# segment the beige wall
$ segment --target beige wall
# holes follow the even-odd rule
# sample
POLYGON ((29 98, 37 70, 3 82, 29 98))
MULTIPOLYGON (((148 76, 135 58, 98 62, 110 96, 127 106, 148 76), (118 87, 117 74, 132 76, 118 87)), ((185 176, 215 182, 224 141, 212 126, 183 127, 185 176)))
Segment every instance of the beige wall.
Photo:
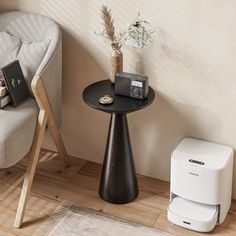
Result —
POLYGON ((7 0, 9 1, 0 0, 0 10, 20 10, 34 12, 39 12, 40 6, 40 0, 32 0, 34 1, 26 0, 7 0))
MULTIPOLYGON (((123 47, 124 59, 124 67, 126 71, 138 71, 148 75, 150 79, 150 85, 157 91, 157 98, 153 105, 146 109, 129 115, 129 122, 136 168, 139 173, 166 180, 169 180, 170 160, 171 151, 183 136, 193 136, 231 145, 236 148, 236 65, 236 10, 236 1, 232 0, 138 0, 109 0, 105 1, 99 0, 34 0, 8 1, 0 0, 0 9, 23 9, 48 15, 59 23, 63 29, 63 115, 62 132, 68 151, 72 155, 98 162, 102 161, 109 119, 108 115, 102 113, 85 106, 81 98, 82 91, 86 86, 95 81, 107 78, 109 72, 108 63, 110 49, 107 43, 95 35, 93 31, 101 29, 99 9, 103 3, 107 3, 112 10, 118 30, 124 27, 140 12, 155 27, 155 45, 142 51, 139 61, 135 50, 123 47)), ((234 188, 234 197, 236 197, 236 177, 235 175, 234 188)))

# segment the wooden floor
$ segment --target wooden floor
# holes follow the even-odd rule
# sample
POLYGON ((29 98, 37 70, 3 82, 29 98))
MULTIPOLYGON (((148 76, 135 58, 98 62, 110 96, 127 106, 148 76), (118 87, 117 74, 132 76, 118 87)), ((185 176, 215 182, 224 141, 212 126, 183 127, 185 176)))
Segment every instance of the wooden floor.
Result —
MULTIPOLYGON (((14 167, 0 171, 0 236, 8 236, 17 235, 21 236, 32 235, 35 230, 43 223, 58 206, 63 201, 68 200, 93 209, 100 210, 109 214, 144 224, 180 236, 206 235, 190 231, 170 224, 166 218, 169 195, 169 183, 144 176, 138 175, 138 179, 140 191, 139 197, 133 203, 122 205, 116 205, 107 203, 100 199, 97 193, 98 188, 101 165, 76 158, 70 157, 70 164, 63 170, 57 160, 57 154, 55 153, 43 150, 41 153, 40 162, 38 165, 37 172, 33 184, 31 196, 28 203, 23 225, 21 229, 15 229, 12 227, 18 201, 24 173, 27 162, 27 157, 14 167)), ((230 236, 236 235, 236 203, 234 200, 230 211, 224 223, 216 228, 211 234, 215 235, 230 236)))

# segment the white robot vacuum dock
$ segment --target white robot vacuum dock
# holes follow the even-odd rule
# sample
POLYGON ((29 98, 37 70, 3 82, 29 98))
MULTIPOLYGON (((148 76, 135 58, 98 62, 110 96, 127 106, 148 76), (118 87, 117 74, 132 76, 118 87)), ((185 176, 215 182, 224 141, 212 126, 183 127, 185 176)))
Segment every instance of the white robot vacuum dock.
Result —
POLYGON ((223 222, 227 214, 231 204, 232 181, 233 167, 233 157, 234 151, 232 147, 192 138, 184 138, 181 141, 173 152, 171 158, 170 200, 170 203, 168 207, 168 219, 171 223, 193 230, 201 232, 208 232, 214 229, 215 225, 223 222))
POLYGON ((214 229, 215 225, 216 225, 218 217, 218 207, 214 205, 211 205, 203 204, 195 202, 179 197, 175 197, 170 204, 168 208, 168 217, 169 221, 173 222, 177 225, 193 230, 197 230, 201 232, 208 232, 214 229))

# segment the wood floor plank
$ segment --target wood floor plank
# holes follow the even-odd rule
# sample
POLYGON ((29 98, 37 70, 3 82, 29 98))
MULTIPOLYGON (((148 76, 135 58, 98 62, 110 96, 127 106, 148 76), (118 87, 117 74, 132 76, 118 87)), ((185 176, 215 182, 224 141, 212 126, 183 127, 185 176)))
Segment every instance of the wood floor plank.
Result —
POLYGON ((19 168, 15 166, 10 168, 9 167, 6 171, 5 169, 5 174, 6 175, 2 174, 2 178, 0 180, 1 183, 5 183, 15 187, 21 187, 23 182, 25 171, 24 169, 19 168))
MULTIPOLYGON (((36 229, 42 224, 59 205, 63 201, 70 201, 97 210, 126 219, 141 223, 180 236, 201 236, 206 235, 181 228, 170 224, 167 219, 167 208, 169 201, 169 183, 140 175, 137 175, 139 185, 140 193, 137 199, 133 202, 128 204, 120 205, 111 204, 104 201, 98 196, 98 191, 100 179, 101 165, 99 164, 77 158, 70 157, 70 166, 62 170, 56 154, 42 149, 41 153, 39 166, 38 166, 32 188, 32 192, 30 196, 26 211, 23 227, 19 230, 12 227, 23 179, 27 163, 26 159, 15 166, 4 170, 0 170, 0 236, 31 236, 36 229)), ((228 215, 224 223, 216 228, 210 235, 223 236, 232 236, 236 235, 236 201, 232 201, 232 205, 228 215)))
MULTIPOLYGON (((59 201, 51 198, 44 197, 41 195, 32 193, 30 196, 27 207, 30 210, 40 213, 48 215, 59 205, 59 201)), ((0 183, 0 202, 3 203, 11 205, 15 207, 17 206, 20 194, 20 188, 15 188, 15 187, 8 184, 6 184, 0 183)))
POLYGON ((110 204, 106 204, 106 205, 103 211, 109 214, 120 217, 124 219, 132 220, 133 221, 147 225, 152 226, 156 220, 157 218, 161 213, 161 209, 148 207, 148 206, 143 205, 139 202, 139 198, 132 203, 119 205, 110 204))
POLYGON ((16 235, 23 236, 32 235, 35 230, 47 219, 49 215, 53 213, 60 203, 57 201, 43 197, 39 195, 32 194, 30 195, 26 210, 23 227, 19 229, 14 228, 13 225, 14 220, 17 206, 20 194, 20 189, 11 186, 7 184, 2 184, 1 182, 0 187, 0 236, 8 235, 4 233, 6 232, 10 235, 16 235))
POLYGON ((145 192, 152 194, 156 194, 162 197, 170 199, 169 198, 169 193, 170 185, 169 183, 165 181, 159 180, 149 177, 137 174, 138 183, 140 191, 145 192))
POLYGON ((83 167, 79 170, 78 174, 79 173, 83 175, 93 177, 97 179, 101 178, 100 177, 101 171, 101 164, 96 163, 89 161, 87 161, 87 163, 83 165, 83 167))
MULTIPOLYGON (((39 193, 45 196, 53 198, 62 201, 66 201, 64 200, 70 201, 81 204, 83 206, 99 210, 103 209, 104 207, 105 202, 99 198, 97 191, 94 187, 96 183, 93 183, 93 185, 86 184, 86 178, 87 178, 88 182, 90 181, 88 177, 84 177, 82 183, 79 178, 77 182, 72 180, 69 184, 67 183, 59 182, 55 184, 53 181, 48 181, 48 179, 44 177, 40 176, 36 176, 35 179, 34 183, 32 187, 32 191, 36 193, 39 193)), ((76 176, 79 177, 79 175, 76 176)))
POLYGON ((46 220, 48 216, 44 214, 38 213, 27 209, 25 214, 24 221, 25 222, 22 226, 22 228, 18 229, 14 228, 13 225, 14 220, 16 211, 16 206, 4 202, 2 203, 1 201, 0 206, 1 211, 0 224, 0 229, 3 231, 10 233, 14 235, 25 236, 32 235, 39 226, 46 220))
MULTIPOLYGON (((54 179, 58 181, 68 182, 79 170, 79 169, 83 167, 84 164, 86 164, 86 161, 78 158, 72 157, 69 156, 67 160, 68 164, 64 167, 62 162, 61 162, 59 157, 57 153, 44 150, 42 150, 40 154, 39 162, 37 166, 37 175, 40 175, 49 177, 50 179, 54 179)), ((25 170, 28 163, 28 159, 24 158, 23 160, 18 163, 17 167, 22 169, 25 170)))

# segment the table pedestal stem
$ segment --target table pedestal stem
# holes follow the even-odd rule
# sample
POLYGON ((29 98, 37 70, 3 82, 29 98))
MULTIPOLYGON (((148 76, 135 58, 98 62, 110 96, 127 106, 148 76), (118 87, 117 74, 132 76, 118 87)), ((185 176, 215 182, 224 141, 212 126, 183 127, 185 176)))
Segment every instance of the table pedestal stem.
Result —
POLYGON ((128 124, 126 114, 116 114, 111 114, 109 130, 106 147, 104 160, 103 164, 102 173, 100 184, 99 193, 100 197, 106 201, 113 203, 120 204, 128 203, 135 199, 138 195, 138 188, 135 170, 132 154, 129 135, 128 124))

